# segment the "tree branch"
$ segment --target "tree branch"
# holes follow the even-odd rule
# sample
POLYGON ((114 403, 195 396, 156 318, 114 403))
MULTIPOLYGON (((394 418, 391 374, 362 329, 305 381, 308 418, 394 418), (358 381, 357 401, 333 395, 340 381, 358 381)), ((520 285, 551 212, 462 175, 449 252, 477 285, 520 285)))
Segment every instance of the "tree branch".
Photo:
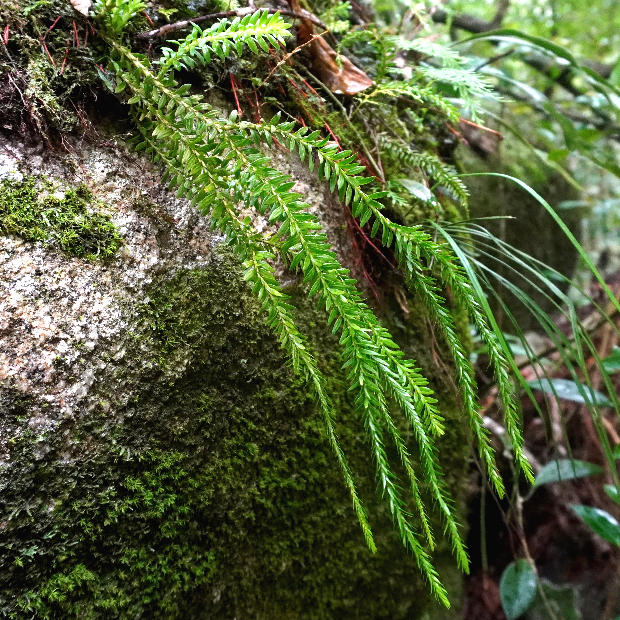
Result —
POLYGON ((453 27, 468 31, 474 34, 478 34, 490 31, 499 27, 502 23, 509 7, 509 0, 500 0, 496 14, 490 22, 469 14, 461 14, 451 15, 446 11, 439 9, 433 12, 432 19, 437 23, 449 23, 453 27))

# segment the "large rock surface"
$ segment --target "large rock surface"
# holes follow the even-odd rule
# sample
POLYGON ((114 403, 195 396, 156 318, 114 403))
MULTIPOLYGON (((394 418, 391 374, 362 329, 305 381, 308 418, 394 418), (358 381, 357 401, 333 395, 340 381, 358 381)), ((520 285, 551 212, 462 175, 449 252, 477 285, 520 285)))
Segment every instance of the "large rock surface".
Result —
MULTIPOLYGON (((299 321, 312 340, 338 405, 341 436, 376 526, 379 554, 368 553, 307 388, 295 378, 240 276, 237 261, 197 212, 165 190, 155 170, 113 139, 67 143, 69 153, 24 144, 7 136, 0 138, 0 181, 35 178, 42 193, 59 196, 84 183, 93 195, 89 208, 109 215, 125 241, 113 259, 102 261, 66 256, 53 243, 25 241, 17 236, 0 236, 0 618, 93 618, 396 619, 449 616, 432 604, 410 558, 406 556, 375 493, 374 477, 363 435, 339 375, 337 349, 321 317, 299 296, 299 321)), ((432 364, 425 318, 414 311, 392 323, 404 347, 431 369, 448 421, 446 480, 461 498, 465 447, 451 383, 432 364)), ((300 180, 298 189, 322 216, 332 242, 346 261, 352 261, 344 215, 331 205, 329 192, 281 152, 277 164, 300 180)), ((458 579, 447 549, 441 549, 436 559, 458 602, 458 579)), ((295 277, 287 275, 295 296, 295 277)))

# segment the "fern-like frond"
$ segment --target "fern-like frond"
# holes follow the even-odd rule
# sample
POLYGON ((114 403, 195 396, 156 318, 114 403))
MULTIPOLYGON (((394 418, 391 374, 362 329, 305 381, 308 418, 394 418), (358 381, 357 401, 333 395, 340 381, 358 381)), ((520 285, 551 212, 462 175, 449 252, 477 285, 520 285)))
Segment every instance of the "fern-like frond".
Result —
MULTIPOLYGON (((432 494, 443 514, 459 562, 465 569, 468 561, 446 493, 439 483, 440 471, 426 425, 441 433, 440 417, 426 379, 420 375, 412 361, 403 359, 403 354, 369 308, 362 302, 355 284, 329 247, 316 217, 308 213, 309 206, 301 201, 301 196, 290 192, 293 182, 289 177, 267 167, 267 159, 258 153, 245 156, 239 148, 236 155, 244 164, 246 178, 240 178, 262 213, 269 209, 271 222, 281 222, 277 237, 280 241, 280 251, 290 256, 291 268, 301 267, 310 296, 319 295, 318 305, 329 312, 328 322, 335 332, 340 331, 344 362, 343 368, 348 368, 351 389, 357 391, 356 404, 370 433, 381 482, 390 500, 390 506, 404 542, 414 551, 417 561, 438 596, 443 597, 443 590, 434 573, 430 571, 425 556, 420 556, 413 542, 413 532, 401 508, 402 504, 397 488, 386 474, 380 436, 373 437, 371 433, 378 432, 377 421, 386 420, 404 462, 409 457, 401 449, 383 394, 386 390, 401 407, 412 426, 420 448, 421 463, 432 494)), ((406 466, 412 488, 418 486, 411 469, 406 466)), ((419 504, 420 518, 425 522, 425 513, 419 504)))
POLYGON ((423 58, 420 63, 413 68, 416 77, 414 81, 421 79, 426 83, 438 82, 446 85, 455 90, 462 101, 462 105, 474 111, 478 108, 478 100, 482 98, 497 98, 493 91, 493 87, 488 79, 467 65, 467 60, 450 47, 434 42, 423 39, 408 40, 400 36, 393 36, 388 39, 395 50, 399 49, 415 51, 429 59, 423 58))
POLYGON ((446 67, 418 66, 417 72, 432 82, 441 82, 449 85, 457 90, 462 98, 469 101, 473 98, 486 97, 492 96, 494 99, 493 88, 489 81, 479 74, 469 69, 457 67, 446 67))
POLYGON ((237 18, 230 22, 226 20, 219 21, 204 31, 198 25, 194 25, 192 32, 182 40, 169 42, 178 46, 174 50, 165 46, 162 50, 162 58, 159 62, 159 77, 163 76, 171 69, 190 69, 197 65, 210 63, 212 54, 223 61, 233 50, 240 56, 245 46, 256 54, 261 50, 268 53, 270 45, 277 49, 285 45, 285 38, 290 36, 289 25, 281 19, 279 13, 270 14, 266 11, 258 11, 241 18, 237 18))
MULTIPOLYGON (((369 433, 380 479, 402 538, 411 550, 436 595, 447 604, 446 594, 428 557, 411 526, 398 486, 394 481, 381 438, 380 425, 386 423, 407 471, 426 537, 432 544, 432 536, 408 454, 391 418, 384 395, 384 382, 398 402, 406 403, 410 412, 417 412, 408 390, 408 382, 414 385, 418 400, 429 420, 439 418, 425 382, 411 365, 402 363, 402 354, 362 300, 354 284, 329 248, 315 218, 306 212, 307 206, 289 191, 294 182, 268 167, 267 161, 252 145, 252 140, 223 130, 226 123, 214 120, 212 111, 189 113, 200 103, 186 96, 182 89, 145 75, 148 71, 147 60, 111 43, 123 57, 118 64, 119 78, 132 92, 142 136, 138 147, 165 164, 172 185, 179 187, 179 193, 190 197, 203 212, 209 212, 214 223, 225 232, 234 220, 225 209, 226 203, 243 201, 254 206, 262 213, 270 212, 270 220, 282 222, 277 235, 280 251, 302 267, 311 295, 321 291, 321 303, 330 311, 329 323, 336 321, 334 332, 341 328, 345 365, 350 368, 351 387, 357 391, 356 403, 369 433), (209 141, 212 132, 219 133, 219 143, 209 141)), ((286 303, 275 294, 274 280, 252 267, 247 273, 254 279, 255 293, 269 302, 269 320, 298 368, 303 364, 304 373, 314 384, 327 423, 328 433, 350 490, 367 539, 372 546, 370 531, 333 429, 333 410, 319 381, 317 372, 297 333, 291 333, 292 322, 284 313, 286 303)), ((461 564, 467 561, 457 527, 440 487, 434 483, 434 492, 445 514, 461 564)), ((425 472, 431 471, 437 480, 436 466, 428 440, 421 451, 425 472)), ((236 237, 247 236, 247 231, 237 228, 236 237)), ((426 430, 419 429, 418 434, 425 438, 426 430)), ((258 261, 262 255, 255 251, 254 260, 258 261)))
POLYGON ((459 114, 455 106, 448 102, 445 98, 433 91, 432 87, 421 84, 414 80, 406 81, 394 81, 382 82, 370 93, 362 99, 360 106, 369 103, 374 103, 383 98, 402 98, 422 108, 429 109, 443 116, 450 122, 456 124, 459 119, 459 114))
POLYGON ((136 14, 144 9, 147 5, 141 0, 127 0, 119 2, 118 0, 101 0, 93 6, 96 16, 96 20, 105 30, 110 32, 121 33, 125 28, 129 22, 136 14))
POLYGON ((463 206, 467 208, 469 193, 463 181, 458 177, 455 169, 441 161, 435 154, 415 151, 405 144, 398 142, 382 134, 379 138, 379 146, 406 166, 421 170, 437 184, 447 189, 463 206))
MULTIPOLYGON (((216 189, 217 179, 212 165, 194 167, 191 173, 193 184, 182 193, 188 193, 204 215, 210 216, 213 225, 224 233, 239 255, 244 267, 244 278, 252 287, 252 291, 262 304, 262 310, 267 312, 267 323, 277 335, 281 345, 290 357, 294 371, 304 376, 311 386, 322 410, 329 441, 342 471, 345 483, 351 494, 353 505, 367 543, 372 552, 377 551, 366 513, 359 499, 353 477, 337 437, 335 429, 335 411, 325 388, 325 380, 307 346, 306 340, 297 327, 292 312, 293 308, 287 301, 290 297, 282 292, 271 263, 276 257, 264 237, 256 232, 247 221, 241 220, 230 201, 230 196, 218 188, 212 192, 203 188, 195 190, 209 178, 216 189)), ((187 174, 186 164, 176 148, 162 145, 155 139, 149 125, 143 123, 139 125, 144 150, 157 162, 162 163, 173 185, 183 187, 180 179, 185 179, 187 174)))
MULTIPOLYGON (((502 486, 488 438, 477 409, 472 369, 440 290, 436 274, 468 310, 489 347, 517 460, 525 468, 510 377, 501 347, 493 350, 495 334, 479 304, 476 291, 452 252, 418 227, 399 226, 383 215, 380 200, 386 192, 366 193, 362 187, 373 180, 359 175, 365 170, 355 162, 355 156, 305 128, 295 131, 294 123, 280 123, 277 118, 263 124, 240 122, 235 112, 225 119, 173 77, 175 70, 190 68, 247 48, 253 52, 283 45, 289 28, 280 16, 259 12, 231 22, 224 20, 204 31, 196 27, 185 39, 176 42, 176 49, 165 48, 161 59, 154 67, 146 56, 131 52, 118 41, 136 0, 105 0, 101 35, 113 51, 110 67, 116 73, 116 93, 126 92, 139 133, 136 146, 165 168, 164 180, 211 218, 212 225, 222 231, 241 258, 245 276, 296 371, 310 383, 323 414, 328 435, 369 547, 375 549, 368 521, 335 431, 335 415, 322 375, 295 321, 288 296, 281 290, 271 263, 278 255, 302 276, 309 293, 328 314, 327 323, 340 337, 342 366, 369 439, 380 483, 402 541, 412 554, 435 595, 448 606, 447 596, 425 547, 433 548, 434 540, 422 495, 422 486, 415 472, 408 446, 390 412, 390 402, 398 405, 414 434, 426 490, 438 506, 459 564, 466 571, 468 562, 449 494, 444 487, 434 441, 443 431, 443 421, 431 389, 413 360, 408 360, 362 298, 355 283, 329 246, 319 221, 300 195, 291 191, 295 181, 273 168, 260 146, 278 140, 286 143, 336 191, 362 225, 373 220, 372 236, 380 232, 384 245, 392 246, 411 286, 419 292, 451 348, 469 422, 494 485, 501 492, 502 486), (421 526, 421 534, 415 531, 399 481, 390 467, 384 438, 386 430, 402 464, 421 526), (269 219, 274 231, 265 237, 239 215, 239 205, 250 206, 269 219)), ((424 107, 432 106, 452 122, 459 118, 455 108, 425 86, 413 81, 382 84, 361 102, 380 97, 405 98, 424 107)), ((467 195, 442 161, 404 150, 403 163, 420 168, 463 200, 467 195)))
POLYGON ((423 38, 418 38, 410 40, 398 35, 394 35, 386 37, 393 49, 398 50, 403 50, 414 51, 424 56, 430 57, 444 66, 449 67, 457 67, 462 65, 465 60, 456 50, 440 43, 423 38))
MULTIPOLYGON (((353 215, 360 218, 360 223, 364 224, 374 218, 371 236, 381 232, 382 243, 388 247, 395 243, 399 262, 414 285, 425 266, 415 261, 422 257, 429 264, 435 262, 443 283, 450 287, 457 300, 467 309, 488 346, 505 412, 506 428, 514 444, 516 461, 527 476, 531 478, 531 469, 522 451, 522 437, 520 432, 514 387, 510 379, 510 365, 497 341, 499 329, 492 329, 487 322, 495 319, 481 308, 480 295, 484 300, 484 293, 473 288, 468 276, 445 245, 437 243, 419 227, 401 226, 391 221, 381 212, 382 206, 377 200, 384 196, 384 191, 366 195, 361 186, 370 180, 358 176, 359 169, 348 152, 339 152, 335 145, 317 139, 317 132, 310 135, 305 127, 293 133, 290 123, 272 124, 264 129, 276 133, 289 142, 290 148, 298 150, 302 159, 310 157, 314 149, 319 162, 320 173, 330 181, 332 191, 338 188, 340 200, 352 206, 353 215)), ((463 389, 471 427, 477 439, 481 454, 488 467, 489 475, 499 493, 504 490, 494 462, 493 452, 478 412, 473 392, 473 383, 466 378, 472 375, 471 366, 463 350, 452 347, 457 366, 460 384, 463 389)), ((448 340, 454 343, 458 340, 453 328, 441 314, 435 314, 435 318, 446 334, 448 340)), ((428 294, 426 298, 430 309, 437 309, 442 303, 428 294)), ((418 284, 418 289, 428 293, 429 289, 422 284, 418 284)))

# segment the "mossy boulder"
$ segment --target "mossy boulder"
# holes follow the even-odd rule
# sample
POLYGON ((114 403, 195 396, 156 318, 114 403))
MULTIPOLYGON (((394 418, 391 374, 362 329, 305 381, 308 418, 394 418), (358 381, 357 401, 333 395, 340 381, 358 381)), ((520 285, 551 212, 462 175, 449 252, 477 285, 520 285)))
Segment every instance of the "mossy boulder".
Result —
MULTIPOLYGON (((379 549, 375 556, 368 551, 308 387, 295 377, 243 279, 237 261, 192 207, 166 193, 149 164, 106 140, 106 146, 82 142, 67 158, 5 139, 0 164, 13 189, 33 178, 31 197, 46 184, 67 196, 89 197, 83 211, 108 223, 122 242, 104 261, 91 254, 71 255, 47 238, 30 238, 26 225, 0 237, 0 618, 142 619, 405 619, 458 617, 432 601, 411 557, 404 551, 380 497, 363 428, 344 386, 337 341, 291 275, 287 286, 298 307, 298 318, 327 377, 338 415, 338 431, 368 509, 379 549)), ((422 313, 386 304, 381 313, 408 354, 419 360, 438 395, 448 430, 440 445, 446 481, 462 513, 468 447, 454 386, 441 358, 448 360, 422 313)), ((345 261, 350 259, 344 214, 331 208, 328 191, 294 161, 281 156, 278 165, 294 173, 345 261)), ((446 542, 435 552, 436 563, 458 610, 461 577, 446 542)))

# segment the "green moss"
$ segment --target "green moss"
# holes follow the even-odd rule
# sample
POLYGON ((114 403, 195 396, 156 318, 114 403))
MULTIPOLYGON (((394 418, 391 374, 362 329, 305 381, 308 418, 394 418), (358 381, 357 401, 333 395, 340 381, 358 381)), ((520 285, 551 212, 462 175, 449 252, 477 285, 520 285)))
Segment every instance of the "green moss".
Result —
MULTIPOLYGON (((0 552, 5 568, 0 576, 0 612, 10 618, 97 619, 128 618, 214 620, 236 618, 275 620, 417 620, 427 611, 433 619, 451 617, 430 600, 412 559, 402 548, 377 489, 361 423, 342 382, 336 341, 308 300, 298 296, 299 318, 323 367, 339 416, 337 429, 372 519, 379 550, 374 556, 366 548, 351 503, 307 387, 293 376, 277 343, 268 330, 232 259, 224 254, 203 270, 179 271, 173 278, 153 283, 149 302, 140 309, 142 318, 134 350, 127 353, 136 368, 143 368, 150 349, 155 357, 186 356, 186 371, 172 381, 166 369, 156 365, 148 381, 137 380, 131 401, 116 405, 114 416, 87 416, 82 422, 62 421, 46 440, 50 450, 37 461, 35 440, 12 446, 11 467, 1 470, 0 552)), ((447 421, 447 435, 442 446, 446 482, 461 503, 465 481, 460 472, 467 452, 460 416, 442 375, 429 364, 447 421)), ((428 335, 423 318, 410 318, 395 331, 410 353, 417 354, 428 335)), ((459 581, 448 546, 442 543, 434 558, 447 581, 459 581)), ((115 385, 95 386, 104 401, 116 402, 115 385)), ((18 409, 8 411, 7 418, 27 428, 26 416, 18 409)), ((419 360, 427 366, 432 355, 419 360)))
POLYGON ((57 247, 67 255, 91 260, 109 258, 114 255, 122 244, 122 239, 109 216, 89 210, 93 201, 92 196, 88 189, 83 185, 75 189, 69 189, 62 195, 50 195, 51 188, 49 184, 37 185, 33 177, 20 182, 8 180, 0 183, 0 235, 17 235, 28 241, 43 241, 57 247))

